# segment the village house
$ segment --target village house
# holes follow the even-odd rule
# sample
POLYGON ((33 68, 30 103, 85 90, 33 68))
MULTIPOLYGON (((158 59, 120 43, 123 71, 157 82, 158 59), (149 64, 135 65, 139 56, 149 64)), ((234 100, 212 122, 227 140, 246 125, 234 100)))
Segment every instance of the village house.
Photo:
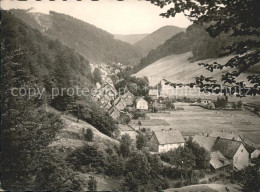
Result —
POLYGON ((235 107, 235 102, 227 102, 225 108, 226 109, 234 109, 235 108, 234 105, 235 107))
POLYGON ((201 104, 207 105, 213 102, 212 101, 211 99, 210 99, 201 99, 201 104))
POLYGON ((223 154, 218 151, 213 151, 215 152, 211 152, 210 155, 210 165, 212 166, 213 170, 219 170, 223 169, 222 170, 226 167, 230 165, 230 164, 229 160, 222 155, 223 154))
POLYGON ((257 158, 260 154, 260 150, 256 148, 252 145, 245 145, 246 148, 249 153, 250 160, 251 159, 257 158))
POLYGON ((155 100, 152 105, 153 109, 153 113, 155 110, 159 112, 160 111, 164 111, 166 108, 166 104, 165 103, 161 103, 156 100, 155 100))
POLYGON ((260 153, 260 150, 259 149, 255 149, 250 155, 250 156, 252 159, 255 158, 259 157, 260 153))
POLYGON ((106 102, 108 103, 103 103, 102 107, 106 110, 108 111, 111 107, 112 105, 111 106, 110 102, 106 102))
POLYGON ((148 94, 150 98, 151 96, 151 99, 156 100, 154 99, 158 99, 159 95, 159 92, 157 88, 155 89, 149 89, 149 93, 148 94))
POLYGON ((113 105, 116 107, 118 107, 116 108, 120 110, 120 111, 124 109, 126 106, 125 101, 122 97, 118 97, 113 101, 113 105))
POLYGON ((120 70, 119 69, 115 69, 114 73, 116 74, 120 73, 120 70))
POLYGON ((109 110, 108 112, 111 117, 116 120, 120 117, 120 110, 118 109, 116 108, 118 107, 112 106, 109 110))
POLYGON ((113 84, 106 81, 105 81, 102 87, 102 89, 107 91, 112 90, 113 92, 117 93, 117 92, 113 84))
MULTIPOLYGON (((212 137, 208 135, 195 135, 193 139, 193 141, 197 143, 211 153, 214 152, 218 152, 222 154, 226 159, 228 159, 234 170, 235 169, 240 170, 244 168, 249 165, 249 154, 245 147, 245 146, 241 141, 233 140, 217 137, 212 137)), ((228 164, 225 159, 223 159, 220 155, 212 154, 211 155, 211 166, 216 169, 222 168, 228 165, 228 164), (215 165, 218 164, 218 166, 215 165)))
POLYGON ((109 75, 109 79, 112 81, 109 81, 113 83, 111 84, 115 84, 118 83, 120 79, 119 78, 116 74, 113 73, 109 75))
POLYGON ((112 99, 110 96, 104 95, 99 99, 99 101, 102 105, 106 103, 110 103, 110 102, 112 99))
POLYGON ((137 97, 135 101, 135 105, 136 109, 144 110, 148 110, 148 102, 142 97, 137 97))
POLYGON ((244 142, 241 136, 233 132, 225 132, 223 129, 221 132, 215 131, 209 134, 210 137, 214 137, 215 138, 219 137, 225 139, 233 140, 243 142, 244 144, 244 142))
POLYGON ((128 106, 133 105, 134 100, 134 96, 131 92, 127 91, 122 97, 124 98, 126 106, 127 105, 128 106))
POLYGON ((180 131, 179 130, 171 129, 169 130, 164 130, 157 132, 153 132, 153 133, 148 143, 150 151, 155 152, 161 153, 163 152, 167 152, 174 149, 178 148, 180 146, 184 146, 185 142, 185 141, 180 131))

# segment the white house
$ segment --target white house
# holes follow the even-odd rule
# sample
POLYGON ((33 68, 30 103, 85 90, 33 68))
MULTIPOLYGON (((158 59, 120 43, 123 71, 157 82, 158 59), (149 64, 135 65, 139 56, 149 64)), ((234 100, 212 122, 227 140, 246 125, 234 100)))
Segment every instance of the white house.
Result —
POLYGON ((153 132, 153 133, 148 143, 150 151, 162 153, 163 152, 167 152, 174 149, 178 148, 180 146, 184 146, 185 142, 185 141, 180 131, 178 130, 171 129, 169 130, 163 130, 159 132, 153 132))
POLYGON ((138 97, 135 101, 135 105, 136 109, 147 110, 148 110, 148 102, 142 97, 138 97))
MULTIPOLYGON (((233 167, 233 169, 241 170, 249 165, 249 154, 242 141, 238 141, 234 139, 233 140, 224 138, 207 136, 199 135, 195 135, 193 139, 193 141, 197 143, 202 147, 203 147, 210 152, 220 152, 225 158, 229 160, 230 163, 233 167)), ((224 163, 223 165, 224 167, 228 164, 224 163)))
POLYGON ((206 104, 206 105, 213 102, 212 101, 211 99, 202 99, 201 102, 202 104, 206 104))

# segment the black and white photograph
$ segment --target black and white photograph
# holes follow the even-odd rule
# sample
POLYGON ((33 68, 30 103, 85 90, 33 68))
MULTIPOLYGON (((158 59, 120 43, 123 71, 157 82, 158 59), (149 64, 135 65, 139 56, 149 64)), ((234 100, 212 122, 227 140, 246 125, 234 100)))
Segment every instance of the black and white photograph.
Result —
POLYGON ((134 192, 260 192, 260 0, 0 0, 1 22, 1 106, 0 191, 21 192, 25 191, 40 192, 93 192, 97 191, 134 192))

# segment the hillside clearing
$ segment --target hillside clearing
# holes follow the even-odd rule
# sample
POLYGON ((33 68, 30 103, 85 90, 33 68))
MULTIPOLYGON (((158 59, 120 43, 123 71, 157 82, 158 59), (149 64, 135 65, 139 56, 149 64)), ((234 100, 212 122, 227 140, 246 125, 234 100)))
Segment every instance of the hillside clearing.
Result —
MULTIPOLYGON (((150 85, 154 85, 164 78, 170 81, 175 82, 187 83, 194 82, 194 77, 202 75, 207 76, 212 76, 216 79, 220 79, 219 78, 225 70, 219 71, 212 73, 203 67, 198 65, 198 63, 212 63, 216 61, 221 64, 225 64, 228 60, 232 58, 232 56, 230 56, 219 58, 213 58, 204 60, 200 60, 195 62, 189 62, 189 58, 193 56, 191 52, 181 54, 174 54, 163 58, 155 62, 138 72, 133 76, 141 77, 145 76, 148 77, 150 85)), ((246 75, 242 74, 240 78, 246 81, 246 75)))
MULTIPOLYGON (((64 123, 64 127, 58 134, 55 140, 50 146, 55 147, 60 147, 64 148, 75 149, 82 146, 86 143, 87 143, 84 139, 82 132, 82 128, 86 129, 90 128, 93 131, 94 135, 94 143, 95 143, 100 147, 98 148, 104 149, 108 147, 106 146, 113 145, 118 145, 120 141, 113 139, 97 130, 96 128, 86 122, 81 120, 77 123, 77 119, 71 115, 61 114, 61 119, 62 119, 64 123)), ((51 110, 60 113, 52 108, 48 110, 51 110)))

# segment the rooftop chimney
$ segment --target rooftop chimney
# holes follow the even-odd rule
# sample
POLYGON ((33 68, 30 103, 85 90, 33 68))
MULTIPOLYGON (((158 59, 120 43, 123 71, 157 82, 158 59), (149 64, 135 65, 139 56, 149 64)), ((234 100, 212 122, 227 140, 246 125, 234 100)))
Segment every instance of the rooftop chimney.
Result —
POLYGON ((164 129, 161 130, 164 131, 164 129))
POLYGON ((224 132, 224 130, 221 131, 224 132))
POLYGON ((172 131, 172 128, 170 128, 170 131, 172 131))

